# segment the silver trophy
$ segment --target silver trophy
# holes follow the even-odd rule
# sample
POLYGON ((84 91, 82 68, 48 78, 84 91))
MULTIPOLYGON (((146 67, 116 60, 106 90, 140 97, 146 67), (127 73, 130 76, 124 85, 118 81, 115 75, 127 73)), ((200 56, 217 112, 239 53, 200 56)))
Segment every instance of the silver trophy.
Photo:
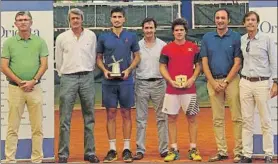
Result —
POLYGON ((117 78, 122 77, 122 74, 120 68, 120 63, 121 61, 122 63, 123 59, 121 59, 117 61, 116 60, 114 56, 115 55, 112 55, 112 59, 114 63, 112 63, 108 64, 108 67, 112 67, 112 73, 109 74, 109 76, 113 78, 117 78))

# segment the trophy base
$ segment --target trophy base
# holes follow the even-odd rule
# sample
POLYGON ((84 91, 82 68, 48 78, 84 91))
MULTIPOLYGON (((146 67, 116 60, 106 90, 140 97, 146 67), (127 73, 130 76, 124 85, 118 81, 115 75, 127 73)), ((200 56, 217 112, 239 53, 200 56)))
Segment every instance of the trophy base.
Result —
POLYGON ((111 73, 110 72, 109 77, 114 78, 119 78, 123 77, 123 74, 121 73, 111 73))

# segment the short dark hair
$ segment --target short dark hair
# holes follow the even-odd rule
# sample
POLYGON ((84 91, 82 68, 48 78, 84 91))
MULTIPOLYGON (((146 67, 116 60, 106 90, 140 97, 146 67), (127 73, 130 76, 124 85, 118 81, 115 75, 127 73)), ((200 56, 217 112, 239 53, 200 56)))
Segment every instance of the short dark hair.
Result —
POLYGON ((30 12, 28 11, 21 11, 17 12, 15 16, 15 21, 17 17, 20 16, 26 15, 30 17, 31 21, 32 19, 32 17, 30 12))
POLYGON ((243 18, 242 23, 244 24, 245 23, 245 19, 251 15, 254 14, 256 16, 257 22, 258 24, 260 22, 260 18, 257 12, 253 11, 250 11, 246 13, 243 18))
POLYGON ((116 7, 112 9, 110 14, 112 14, 109 16, 112 16, 113 13, 117 13, 118 12, 122 13, 125 18, 125 12, 123 8, 119 7, 116 7))
POLYGON ((149 22, 153 22, 156 29, 157 27, 157 23, 154 18, 146 17, 148 18, 146 18, 143 20, 141 25, 143 29, 145 23, 149 22))
POLYGON ((220 8, 216 10, 214 14, 214 18, 216 14, 216 13, 220 11, 225 11, 227 14, 227 18, 230 19, 230 12, 225 8, 220 8))
POLYGON ((180 25, 182 25, 184 27, 186 34, 188 31, 188 27, 187 26, 188 24, 186 20, 182 18, 178 18, 176 19, 172 22, 172 26, 171 27, 172 31, 174 31, 175 26, 180 25))

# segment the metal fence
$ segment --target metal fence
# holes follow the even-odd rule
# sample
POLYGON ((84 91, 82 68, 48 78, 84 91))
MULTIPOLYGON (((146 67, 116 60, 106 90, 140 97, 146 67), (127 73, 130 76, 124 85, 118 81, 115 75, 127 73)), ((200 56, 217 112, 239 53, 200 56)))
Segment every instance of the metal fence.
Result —
POLYGON ((249 4, 248 0, 242 1, 231 1, 233 0, 227 1, 211 1, 213 0, 207 1, 199 1, 195 0, 197 1, 192 1, 192 29, 197 28, 204 27, 202 28, 211 27, 215 27, 214 18, 214 12, 220 8, 226 8, 230 13, 230 21, 231 21, 229 25, 231 27, 242 27, 242 19, 244 15, 249 9, 249 4))
POLYGON ((142 20, 147 17, 152 17, 156 19, 159 26, 159 28, 169 28, 171 25, 171 23, 175 18, 180 17, 181 9, 180 10, 181 2, 179 1, 174 1, 152 2, 113 2, 95 3, 87 1, 89 2, 64 3, 54 3, 54 27, 56 30, 69 28, 68 20, 67 15, 69 10, 76 7, 80 9, 84 12, 84 21, 83 23, 84 27, 91 29, 104 29, 110 27, 110 12, 113 7, 119 6, 123 7, 126 13, 126 20, 125 27, 133 29, 140 29, 142 20))

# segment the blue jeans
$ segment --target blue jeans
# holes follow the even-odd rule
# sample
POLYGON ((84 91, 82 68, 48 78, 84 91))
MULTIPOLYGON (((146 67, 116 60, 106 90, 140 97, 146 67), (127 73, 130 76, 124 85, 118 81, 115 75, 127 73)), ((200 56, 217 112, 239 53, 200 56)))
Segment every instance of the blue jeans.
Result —
POLYGON ((59 158, 63 157, 68 158, 69 156, 70 129, 72 112, 76 98, 77 94, 79 95, 81 103, 82 112, 84 123, 84 152, 85 156, 95 154, 94 128, 95 121, 94 116, 94 106, 95 96, 94 79, 94 75, 92 71, 86 75, 61 75, 60 92, 60 108, 59 106, 60 114, 60 128, 59 145, 58 156, 59 158))

